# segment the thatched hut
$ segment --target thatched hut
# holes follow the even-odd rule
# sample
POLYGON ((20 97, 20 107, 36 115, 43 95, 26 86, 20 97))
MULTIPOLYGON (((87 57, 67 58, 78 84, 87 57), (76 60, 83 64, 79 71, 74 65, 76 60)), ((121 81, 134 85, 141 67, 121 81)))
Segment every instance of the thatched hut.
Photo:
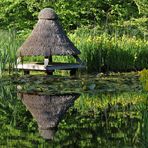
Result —
POLYGON ((49 8, 45 8, 39 13, 38 18, 39 19, 33 30, 31 34, 22 45, 18 50, 18 56, 22 58, 22 57, 27 56, 44 56, 45 58, 44 63, 44 67, 40 65, 27 65, 18 65, 18 69, 35 70, 47 70, 51 71, 55 69, 72 69, 84 67, 82 64, 81 60, 79 59, 78 54, 80 54, 80 52, 74 45, 66 35, 63 30, 60 24, 59 23, 57 14, 55 13, 53 9, 49 8), (52 58, 53 55, 70 55, 74 57, 78 63, 79 64, 68 65, 70 64, 62 64, 58 65, 57 63, 53 65, 52 58))
POLYGON ((65 113, 69 107, 73 105, 74 101, 79 97, 79 94, 69 94, 51 95, 35 94, 19 93, 19 95, 21 98, 23 103, 30 112, 37 122, 39 131, 41 135, 44 139, 53 139, 53 137, 56 131, 58 124, 59 123, 61 118, 65 113))

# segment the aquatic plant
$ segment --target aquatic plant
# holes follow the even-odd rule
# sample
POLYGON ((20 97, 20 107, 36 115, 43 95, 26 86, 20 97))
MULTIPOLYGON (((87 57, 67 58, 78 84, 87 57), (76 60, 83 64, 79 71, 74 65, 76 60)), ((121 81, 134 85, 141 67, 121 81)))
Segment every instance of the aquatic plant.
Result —
POLYGON ((7 70, 9 73, 13 71, 14 71, 14 67, 16 66, 17 58, 17 48, 18 48, 21 41, 20 40, 16 38, 16 33, 13 31, 4 31, 0 30, 0 75, 7 70))
POLYGON ((116 31, 109 34, 106 32, 100 31, 96 29, 90 30, 86 28, 87 29, 80 29, 76 30, 74 34, 70 34, 71 39, 73 40, 78 48, 81 52, 81 58, 86 62, 88 67, 88 71, 127 71, 146 68, 148 65, 147 66, 148 61, 145 57, 147 56, 148 41, 147 41, 143 39, 139 39, 134 36, 129 36, 128 34, 124 34, 120 35, 116 31))

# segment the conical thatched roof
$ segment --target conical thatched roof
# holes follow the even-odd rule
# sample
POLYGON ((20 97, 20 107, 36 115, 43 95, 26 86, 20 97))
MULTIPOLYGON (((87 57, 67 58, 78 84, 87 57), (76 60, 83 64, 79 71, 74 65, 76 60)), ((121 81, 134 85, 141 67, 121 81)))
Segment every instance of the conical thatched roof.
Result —
POLYGON ((80 52, 73 44, 66 35, 63 30, 58 21, 58 17, 52 8, 45 8, 40 12, 38 17, 39 19, 33 30, 31 34, 19 49, 18 54, 19 52, 19 56, 36 56, 40 55, 44 56, 59 55, 75 55, 80 54, 80 52))
POLYGON ((42 137, 46 139, 53 139, 54 133, 55 133, 59 122, 61 118, 65 113, 70 106, 75 102, 73 101, 79 97, 79 94, 71 94, 53 95, 34 94, 20 93, 19 92, 19 96, 21 97, 23 103, 31 113, 32 115, 36 120, 38 125, 39 131, 42 137))

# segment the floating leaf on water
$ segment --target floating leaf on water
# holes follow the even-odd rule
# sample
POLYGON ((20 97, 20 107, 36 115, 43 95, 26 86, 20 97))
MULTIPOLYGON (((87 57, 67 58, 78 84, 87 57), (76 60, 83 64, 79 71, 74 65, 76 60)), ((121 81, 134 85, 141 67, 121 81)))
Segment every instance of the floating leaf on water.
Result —
POLYGON ((22 86, 18 85, 17 86, 17 90, 22 90, 22 86))
POLYGON ((96 84, 92 84, 87 87, 91 90, 94 90, 96 86, 96 84))

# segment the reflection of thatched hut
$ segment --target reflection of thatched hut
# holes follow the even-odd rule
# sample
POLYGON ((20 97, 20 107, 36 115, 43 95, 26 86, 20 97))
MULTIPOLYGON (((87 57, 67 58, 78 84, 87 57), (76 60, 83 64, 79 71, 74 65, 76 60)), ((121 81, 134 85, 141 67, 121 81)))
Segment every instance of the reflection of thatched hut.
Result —
POLYGON ((78 98, 80 96, 77 94, 73 94, 55 95, 44 95, 34 94, 20 93, 20 98, 21 96, 22 101, 33 116, 36 119, 41 136, 46 139, 53 139, 53 137, 59 122, 62 116, 66 111, 74 102, 74 100, 78 98))
MULTIPOLYGON (((61 67, 57 67, 54 65, 55 66, 54 69, 67 69, 78 68, 82 67, 82 65, 80 66, 81 61, 78 57, 77 55, 81 53, 80 52, 73 44, 66 35, 60 25, 58 21, 58 17, 54 11, 50 8, 45 8, 40 12, 38 17, 39 19, 33 30, 31 34, 19 49, 18 52, 18 53, 20 57, 29 56, 44 56, 45 58, 44 62, 44 66, 49 66, 45 68, 47 69, 45 70, 54 70, 49 68, 52 66, 47 62, 52 62, 52 56, 55 55, 70 55, 74 56, 79 64, 70 65, 66 64, 62 65, 60 64, 61 67)), ((33 65, 23 65, 23 67, 20 65, 18 65, 18 68, 21 69, 27 69, 27 68, 31 70, 43 70, 43 65, 42 68, 38 66, 38 68, 35 64, 33 65)))

